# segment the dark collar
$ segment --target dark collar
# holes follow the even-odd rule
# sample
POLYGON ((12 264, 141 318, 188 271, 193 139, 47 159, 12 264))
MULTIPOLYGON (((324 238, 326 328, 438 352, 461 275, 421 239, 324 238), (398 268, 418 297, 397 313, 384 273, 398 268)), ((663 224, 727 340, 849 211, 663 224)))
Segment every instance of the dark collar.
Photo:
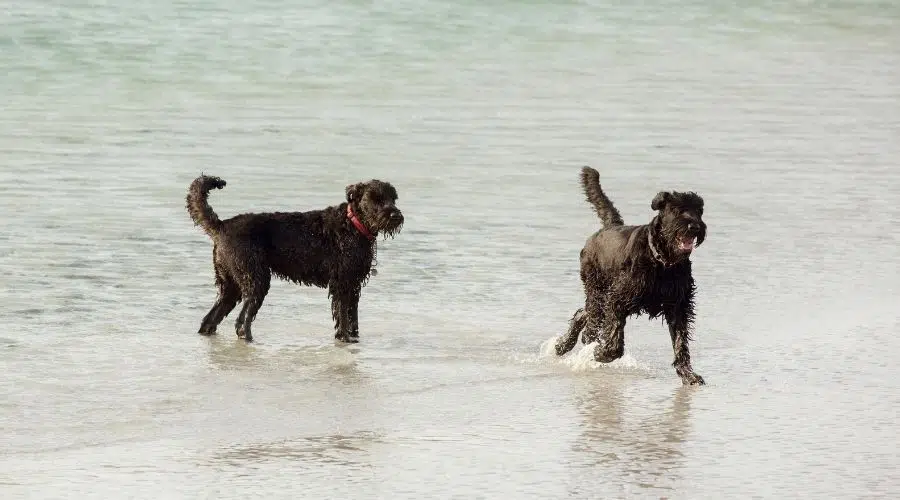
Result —
POLYGON ((654 245, 652 232, 653 233, 652 225, 648 227, 648 242, 649 246, 653 259, 665 267, 670 267, 674 265, 674 262, 670 263, 664 258, 654 245))
POLYGON ((348 218, 359 232, 370 241, 374 241, 375 237, 363 223, 359 219, 354 212, 350 204, 348 202, 347 207, 347 216, 348 218))

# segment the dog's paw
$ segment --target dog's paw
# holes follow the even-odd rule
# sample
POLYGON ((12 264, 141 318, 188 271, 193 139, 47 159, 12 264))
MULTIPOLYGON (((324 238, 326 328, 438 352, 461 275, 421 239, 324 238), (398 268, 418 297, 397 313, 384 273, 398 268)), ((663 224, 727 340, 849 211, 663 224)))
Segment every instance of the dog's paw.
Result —
POLYGON ((201 327, 198 331, 199 335, 210 336, 214 335, 217 333, 215 328, 203 327, 201 327))
POLYGON ((595 347, 594 352, 594 360, 601 363, 609 363, 623 357, 624 353, 624 348, 614 349, 607 349, 604 345, 600 344, 595 347))
POLYGON ((705 381, 701 375, 691 372, 682 376, 682 381, 684 385, 697 385, 699 386, 706 385, 705 381))
POLYGON ((562 356, 566 354, 572 350, 577 342, 578 337, 576 333, 576 335, 567 335, 557 338, 554 345, 555 352, 557 356, 562 356))
POLYGON ((341 343, 350 344, 359 342, 359 332, 342 333, 344 332, 337 332, 334 337, 336 342, 341 343))
POLYGON ((253 341, 252 333, 249 328, 245 328, 241 327, 236 331, 237 337, 243 339, 248 343, 253 341))

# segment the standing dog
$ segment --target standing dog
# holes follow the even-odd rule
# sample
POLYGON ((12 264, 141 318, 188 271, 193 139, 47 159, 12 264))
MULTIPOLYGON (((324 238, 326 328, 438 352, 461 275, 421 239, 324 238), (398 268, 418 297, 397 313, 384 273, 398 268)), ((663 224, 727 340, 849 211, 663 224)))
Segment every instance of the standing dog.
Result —
POLYGON ((667 323, 674 351, 674 367, 684 384, 705 384, 703 378, 692 370, 689 349, 694 312, 695 285, 691 271, 690 253, 705 240, 706 224, 702 221, 704 199, 692 192, 659 192, 651 202, 651 208, 657 212, 648 225, 626 226, 620 214, 601 189, 598 172, 591 167, 582 167, 581 183, 587 198, 602 222, 602 228, 588 238, 580 254, 580 273, 586 296, 585 307, 577 310, 570 321, 569 330, 555 344, 556 353, 560 356, 570 351, 576 343, 580 332, 584 343, 598 341, 593 357, 600 362, 607 363, 624 356, 624 329, 627 316, 646 314, 652 319, 662 316, 667 323))
POLYGON ((222 221, 208 203, 209 190, 225 188, 226 182, 218 177, 200 176, 191 184, 186 199, 187 210, 195 224, 201 226, 213 241, 213 264, 218 295, 214 305, 202 320, 199 333, 212 336, 220 322, 243 300, 243 307, 236 321, 236 334, 248 342, 252 341, 251 325, 269 290, 271 275, 300 284, 329 289, 336 340, 349 343, 359 342, 358 304, 362 288, 368 280, 376 253, 376 238, 379 233, 392 237, 400 231, 405 218, 396 206, 397 192, 391 184, 377 180, 349 185, 346 189, 346 202, 320 210, 302 212, 247 213, 222 221))

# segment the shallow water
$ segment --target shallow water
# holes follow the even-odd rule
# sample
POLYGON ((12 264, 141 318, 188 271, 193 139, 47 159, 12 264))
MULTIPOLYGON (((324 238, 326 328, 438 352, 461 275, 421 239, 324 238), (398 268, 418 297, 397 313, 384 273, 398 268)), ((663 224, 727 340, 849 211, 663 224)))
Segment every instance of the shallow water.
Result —
POLYGON ((900 6, 891 2, 807 1, 712 5, 708 2, 451 2, 323 3, 171 1, 137 4, 39 0, 13 3, 0 16, 3 107, 0 116, 0 209, 5 216, 0 238, 0 371, 3 498, 502 498, 894 498, 900 491, 897 412, 900 407, 897 225, 900 220, 900 6), (203 170, 229 181, 210 201, 222 217, 250 210, 307 210, 341 202, 344 185, 377 176, 396 185, 407 224, 397 239, 379 243, 379 272, 362 294, 362 343, 349 347, 333 346, 326 292, 276 282, 253 326, 258 342, 248 346, 233 336, 231 315, 211 340, 194 333, 214 297, 208 238, 191 225, 182 203, 188 183, 203 170), (605 189, 630 224, 650 220, 649 201, 661 189, 692 189, 705 197, 709 237, 693 257, 698 290, 694 366, 710 385, 685 389, 671 369, 671 347, 663 324, 634 318, 626 329, 626 358, 602 367, 590 360, 590 345, 558 360, 548 349, 582 299, 577 253, 598 222, 580 192, 576 173, 584 163, 599 168, 605 189))

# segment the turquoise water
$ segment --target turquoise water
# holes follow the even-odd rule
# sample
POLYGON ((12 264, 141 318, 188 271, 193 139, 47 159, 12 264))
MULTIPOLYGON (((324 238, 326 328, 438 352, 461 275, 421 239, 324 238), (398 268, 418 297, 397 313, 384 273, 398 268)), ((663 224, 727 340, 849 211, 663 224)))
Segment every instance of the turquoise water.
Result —
POLYGON ((900 403, 897 225, 900 220, 900 5, 892 2, 509 2, 90 2, 38 0, 10 3, 0 14, 0 152, 0 212, 5 216, 0 238, 0 392, 0 486, 4 498, 501 498, 891 498, 900 490, 896 416, 900 403), (341 202, 345 185, 375 176, 396 185, 407 222, 399 238, 379 244, 379 273, 365 289, 361 305, 362 343, 352 347, 334 346, 326 292, 276 282, 253 328, 258 342, 248 346, 234 338, 230 316, 213 340, 194 333, 214 298, 209 241, 190 221, 182 204, 187 185, 202 171, 229 181, 210 201, 222 217, 248 211, 313 209, 341 202), (671 366, 671 347, 663 324, 636 318, 627 323, 625 359, 600 367, 581 347, 562 361, 546 352, 582 299, 577 265, 579 249, 598 223, 578 187, 577 172, 586 163, 599 169, 607 193, 630 224, 649 221, 651 198, 661 189, 692 189, 705 197, 709 237, 692 258, 699 288, 694 366, 710 385, 683 389, 671 366))

